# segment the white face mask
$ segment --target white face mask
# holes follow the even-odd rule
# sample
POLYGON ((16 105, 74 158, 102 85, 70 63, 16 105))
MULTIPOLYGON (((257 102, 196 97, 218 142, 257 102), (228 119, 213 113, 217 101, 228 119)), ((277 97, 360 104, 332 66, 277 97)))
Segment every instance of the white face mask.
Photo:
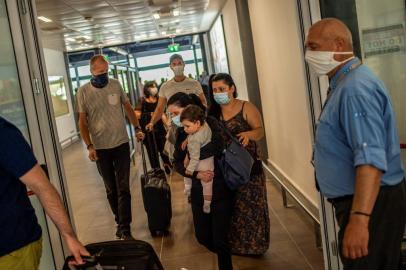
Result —
POLYGON ((320 76, 325 75, 334 69, 341 64, 353 58, 354 58, 354 56, 350 58, 340 62, 335 60, 334 57, 335 54, 346 55, 353 54, 353 52, 339 52, 321 51, 317 51, 307 50, 305 55, 305 59, 314 72, 320 76))
POLYGON ((149 88, 149 91, 152 96, 154 96, 158 93, 158 89, 155 87, 151 87, 153 88, 149 88))
POLYGON ((176 77, 177 76, 182 76, 184 73, 184 66, 182 65, 180 66, 173 66, 172 69, 176 77))

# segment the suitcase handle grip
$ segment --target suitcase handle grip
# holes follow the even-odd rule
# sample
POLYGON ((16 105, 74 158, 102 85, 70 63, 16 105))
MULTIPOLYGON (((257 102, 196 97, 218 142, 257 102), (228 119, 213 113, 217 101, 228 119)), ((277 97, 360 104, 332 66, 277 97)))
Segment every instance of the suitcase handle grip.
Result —
POLYGON ((74 261, 74 256, 68 256, 65 261, 65 266, 64 264, 63 270, 72 270, 87 269, 88 267, 97 266, 98 264, 98 262, 95 256, 82 256, 82 258, 84 262, 84 264, 78 265, 69 265, 69 262, 74 261))

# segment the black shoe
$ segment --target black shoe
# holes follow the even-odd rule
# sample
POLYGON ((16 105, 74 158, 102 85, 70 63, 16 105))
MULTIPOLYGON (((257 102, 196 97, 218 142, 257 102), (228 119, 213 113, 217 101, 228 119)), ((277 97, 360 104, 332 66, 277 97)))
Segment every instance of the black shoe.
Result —
POLYGON ((190 205, 191 203, 191 195, 188 195, 187 200, 190 205))
POLYGON ((118 240, 134 240, 136 239, 132 236, 130 231, 124 231, 122 232, 118 235, 116 234, 118 240))

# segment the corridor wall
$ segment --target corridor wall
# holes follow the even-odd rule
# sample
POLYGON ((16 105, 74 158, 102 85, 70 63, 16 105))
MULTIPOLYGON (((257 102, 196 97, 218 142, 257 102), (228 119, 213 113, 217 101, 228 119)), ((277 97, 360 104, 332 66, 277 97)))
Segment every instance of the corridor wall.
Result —
POLYGON ((317 192, 315 188, 313 167, 310 162, 312 153, 312 133, 305 73, 304 56, 302 46, 299 17, 297 10, 296 1, 248 0, 259 80, 263 113, 267 139, 269 158, 269 162, 306 198, 317 208, 317 192))

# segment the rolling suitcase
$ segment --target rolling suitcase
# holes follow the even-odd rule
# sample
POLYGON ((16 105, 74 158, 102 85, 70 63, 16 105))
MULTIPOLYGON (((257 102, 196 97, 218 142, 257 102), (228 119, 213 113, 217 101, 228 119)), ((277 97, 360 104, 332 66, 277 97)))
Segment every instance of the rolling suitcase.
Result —
MULTIPOLYGON (((141 152, 143 165, 144 175, 141 176, 141 190, 144 206, 148 219, 148 226, 152 236, 166 235, 169 230, 172 215, 171 200, 171 190, 166 178, 165 172, 160 168, 154 168, 147 172, 146 157, 143 145, 141 145, 141 152)), ((154 132, 146 133, 146 139, 150 141, 149 146, 153 145, 155 149, 154 153, 157 155, 158 165, 159 163, 158 149, 154 132)))
POLYGON ((89 257, 82 257, 87 262, 83 265, 77 266, 69 266, 68 262, 72 260, 72 255, 67 258, 63 267, 63 270, 105 270, 109 269, 142 270, 164 270, 164 269, 158 257, 150 244, 146 242, 138 240, 132 240, 126 241, 120 240, 118 241, 110 241, 91 244, 87 245, 86 249, 93 255, 89 257))

